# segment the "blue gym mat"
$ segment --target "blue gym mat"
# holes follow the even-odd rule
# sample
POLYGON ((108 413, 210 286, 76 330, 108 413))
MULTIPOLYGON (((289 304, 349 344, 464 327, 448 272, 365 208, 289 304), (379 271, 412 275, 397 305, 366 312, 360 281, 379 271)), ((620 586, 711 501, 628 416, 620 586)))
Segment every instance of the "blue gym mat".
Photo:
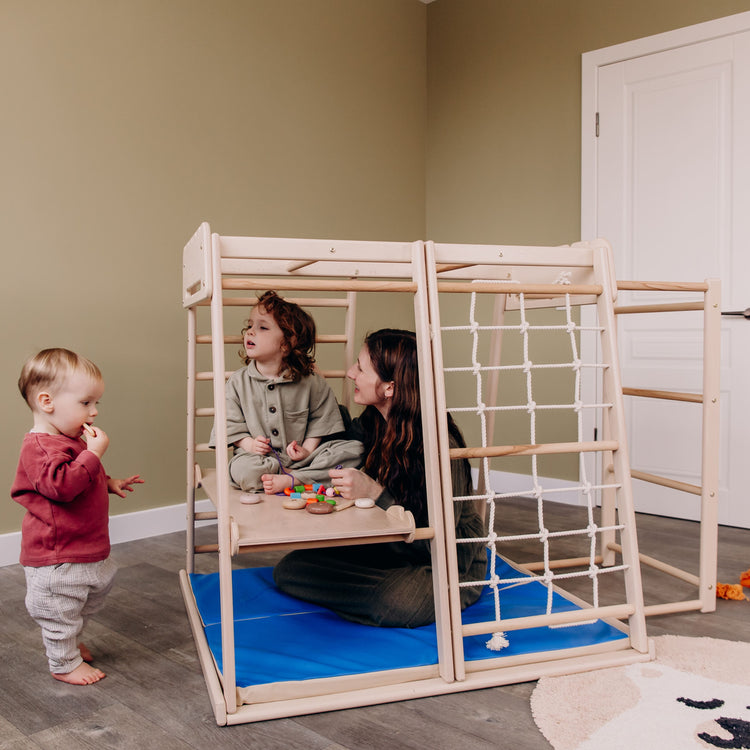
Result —
MULTIPOLYGON (((236 682, 238 687, 347 675, 437 664, 436 632, 434 624, 417 628, 379 628, 352 623, 323 608, 285 595, 276 588, 272 579, 272 567, 234 570, 233 577, 236 682)), ((474 661, 573 648, 627 638, 625 633, 601 621, 592 624, 553 628, 544 627, 508 632, 509 645, 501 651, 491 651, 485 647, 490 634, 464 638, 465 659, 474 661)), ((208 643, 220 670, 222 666, 218 572, 204 575, 192 574, 190 578, 208 643)), ((505 619, 546 613, 547 591, 543 584, 535 581, 524 585, 512 586, 500 592, 500 607, 505 619)), ((490 589, 486 587, 479 600, 463 611, 464 624, 494 620, 494 599, 490 589)), ((520 573, 498 557, 496 569, 500 578, 518 578, 520 573)), ((553 594, 553 612, 580 608, 559 594, 553 594)))

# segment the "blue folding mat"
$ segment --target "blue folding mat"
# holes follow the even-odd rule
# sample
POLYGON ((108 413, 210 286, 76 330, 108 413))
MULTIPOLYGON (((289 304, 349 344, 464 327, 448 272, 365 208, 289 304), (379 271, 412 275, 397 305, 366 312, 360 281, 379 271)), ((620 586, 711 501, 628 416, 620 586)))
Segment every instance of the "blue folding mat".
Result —
MULTIPOLYGON (((271 567, 233 570, 233 591, 236 685, 240 687, 349 675, 437 664, 437 645, 435 624, 414 628, 382 628, 349 622, 329 610, 288 596, 274 586, 271 567)), ((464 637, 464 651, 467 662, 580 647, 628 638, 626 633, 598 619, 594 623, 567 627, 540 627, 508 632, 509 645, 500 651, 489 650, 486 646, 489 635, 464 637)), ((209 646, 219 669, 223 670, 220 622, 219 573, 190 575, 192 587, 209 646)), ((547 588, 537 580, 527 584, 510 586, 499 593, 503 619, 545 614, 547 605, 547 588)), ((494 596, 486 586, 478 601, 463 611, 464 624, 490 621, 495 618, 494 596)), ((552 611, 557 613, 581 608, 556 592, 553 596, 552 611)), ((495 569, 500 578, 517 578, 521 574, 498 556, 495 569)))

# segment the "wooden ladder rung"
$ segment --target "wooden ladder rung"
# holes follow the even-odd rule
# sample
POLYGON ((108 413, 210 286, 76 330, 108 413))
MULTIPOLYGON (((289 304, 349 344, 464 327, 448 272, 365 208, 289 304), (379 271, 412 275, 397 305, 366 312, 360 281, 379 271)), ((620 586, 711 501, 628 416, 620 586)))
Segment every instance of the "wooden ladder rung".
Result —
MULTIPOLYGON (((195 378, 198 381, 213 381, 213 371, 201 371, 196 373, 195 378)), ((231 376, 232 372, 227 370, 224 374, 224 379, 227 380, 231 376)))
POLYGON ((623 387, 622 390, 623 395, 679 401, 694 403, 703 403, 703 395, 699 393, 692 393, 672 391, 637 388, 623 387))
MULTIPOLYGON (((639 560, 643 564, 679 579, 695 586, 700 586, 700 581, 699 577, 686 571, 647 555, 639 552, 639 560)), ((608 543, 607 548, 621 554, 622 552, 622 545, 615 543, 608 543)))
POLYGON ((623 314, 631 314, 663 312, 704 311, 704 302, 685 302, 683 303, 668 303, 614 306, 614 312, 616 315, 623 314))
MULTIPOLYGON (((347 338, 345 334, 318 334, 315 339, 316 343, 324 344, 333 343, 347 343, 347 338)), ((243 344, 243 338, 241 335, 229 334, 223 337, 224 344, 243 344)), ((196 344, 213 344, 213 336, 209 334, 196 335, 196 344)))
POLYGON ((512 445, 481 447, 457 448, 450 450, 450 459, 496 457, 516 455, 533 455, 556 454, 590 452, 615 451, 620 447, 618 441, 593 441, 591 442, 576 442, 521 445, 512 445))
POLYGON ((471 292, 516 295, 520 293, 527 295, 535 295, 557 297, 568 295, 601 295, 604 288, 599 284, 573 284, 569 285, 555 284, 521 284, 510 282, 475 281, 469 282, 460 282, 438 281, 437 286, 438 292, 459 293, 466 293, 471 292))
POLYGON ((632 478, 667 487, 700 496, 702 493, 702 488, 697 485, 670 479, 669 478, 637 470, 631 469, 631 476, 632 478))

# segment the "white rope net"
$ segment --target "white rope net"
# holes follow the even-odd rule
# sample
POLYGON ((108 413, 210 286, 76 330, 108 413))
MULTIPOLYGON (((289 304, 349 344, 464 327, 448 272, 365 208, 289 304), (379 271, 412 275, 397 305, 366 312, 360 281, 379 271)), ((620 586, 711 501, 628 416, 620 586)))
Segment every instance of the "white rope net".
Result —
MULTIPOLYGON (((597 542, 603 532, 621 530, 623 525, 599 526, 596 520, 596 501, 598 490, 619 489, 619 484, 594 484, 589 479, 583 452, 578 452, 578 482, 573 486, 552 486, 540 476, 538 456, 532 454, 528 490, 499 492, 492 489, 489 458, 481 458, 479 470, 483 478, 484 494, 453 497, 454 502, 485 500, 487 508, 487 537, 459 539, 458 543, 485 542, 489 552, 487 580, 461 582, 460 587, 488 585, 493 593, 496 620, 501 621, 501 592, 505 589, 540 581, 547 589, 546 615, 552 613, 554 585, 564 579, 589 578, 591 583, 591 605, 599 607, 599 576, 624 571, 625 565, 600 566, 597 562, 597 542), (543 570, 535 573, 502 578, 497 571, 498 548, 504 544, 537 539, 542 549, 543 570), (545 524, 545 499, 572 492, 578 493, 586 510, 587 523, 583 527, 552 531, 545 524), (496 533, 498 511, 504 499, 529 497, 536 502, 537 528, 523 534, 504 535, 496 533), (582 570, 554 570, 551 565, 550 545, 555 539, 574 536, 587 539, 588 563, 582 570)), ((584 333, 600 335, 603 329, 598 326, 583 326, 575 322, 570 294, 565 294, 564 321, 557 325, 533 325, 528 321, 526 299, 524 293, 518 293, 520 322, 512 325, 481 325, 477 319, 477 292, 471 292, 468 325, 445 326, 440 329, 445 333, 468 333, 471 338, 471 366, 444 367, 444 373, 472 373, 476 387, 476 404, 469 406, 447 407, 450 414, 469 413, 478 417, 483 449, 491 445, 493 436, 489 435, 487 415, 491 412, 526 412, 529 418, 528 443, 537 445, 537 419, 542 412, 555 410, 572 411, 577 422, 577 442, 584 442, 584 411, 609 409, 610 403, 586 403, 582 401, 582 373, 587 368, 603 369, 606 364, 582 362, 579 353, 579 336, 584 333), (505 365, 483 364, 479 357, 481 332, 511 332, 521 336, 522 361, 505 365), (483 374, 494 372, 519 372, 525 381, 525 402, 508 405, 486 405, 483 374), (569 402, 542 404, 535 401, 534 374, 544 370, 557 370, 573 374, 572 396, 569 402), (567 337, 569 356, 565 362, 533 363, 530 354, 532 336, 550 334, 567 337)), ((487 643, 488 649, 499 650, 508 644, 507 636, 499 631, 487 643)))

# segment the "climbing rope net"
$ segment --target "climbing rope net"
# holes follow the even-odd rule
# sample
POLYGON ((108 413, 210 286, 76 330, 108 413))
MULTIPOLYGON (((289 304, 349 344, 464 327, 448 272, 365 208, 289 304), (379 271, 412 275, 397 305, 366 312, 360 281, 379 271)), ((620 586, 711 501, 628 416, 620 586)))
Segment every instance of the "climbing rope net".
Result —
MULTIPOLYGON (((598 490, 619 489, 620 484, 594 484, 589 479, 583 451, 578 451, 578 483, 573 486, 543 486, 539 470, 538 454, 531 454, 531 471, 528 490, 505 492, 493 490, 490 472, 490 457, 481 458, 480 469, 485 493, 471 496, 454 496, 454 502, 485 500, 488 511, 485 537, 458 539, 457 543, 484 542, 490 552, 487 580, 461 582, 460 586, 488 585, 494 594, 495 620, 501 621, 501 592, 507 588, 541 582, 547 589, 546 615, 552 613, 554 584, 564 579, 588 577, 591 581, 591 602, 594 607, 599 607, 599 579, 602 574, 612 574, 626 569, 625 565, 600 566, 596 555, 598 536, 605 531, 621 531, 623 525, 599 526, 596 520, 596 500, 598 490), (497 566, 498 547, 504 544, 537 539, 541 546, 543 567, 539 566, 539 573, 508 578, 499 577, 497 566), (532 498, 536 503, 537 529, 528 533, 508 535, 498 534, 496 530, 497 507, 504 499, 519 497, 532 498), (585 527, 552 531, 546 526, 544 509, 545 498, 576 491, 586 509, 587 523, 585 527), (584 570, 554 570, 549 546, 556 538, 573 536, 588 538, 588 562, 578 566, 584 570)), ((607 364, 582 362, 579 353, 579 337, 583 332, 601 336, 602 326, 583 326, 575 322, 570 294, 565 294, 564 321, 557 325, 534 325, 528 320, 526 295, 518 293, 520 322, 512 325, 481 325, 477 319, 477 292, 470 294, 469 324, 441 327, 441 331, 468 333, 471 338, 471 366, 444 367, 444 373, 472 373, 476 387, 476 404, 469 406, 447 407, 450 414, 469 413, 478 416, 483 449, 491 444, 493 436, 488 434, 488 414, 492 412, 525 411, 529 418, 529 445, 537 445, 537 420, 540 413, 552 410, 571 410, 576 416, 578 443, 584 443, 584 410, 607 410, 611 403, 585 403, 581 400, 583 371, 587 368, 604 369, 607 364), (497 335, 507 331, 521 336, 522 361, 514 364, 483 364, 480 360, 480 335, 483 331, 497 335), (573 373, 573 392, 571 402, 543 404, 535 400, 534 373, 552 369, 573 373), (491 404, 486 403, 484 375, 494 371, 500 373, 513 371, 520 372, 525 380, 525 402, 508 405, 497 405, 495 393, 488 394, 491 404), (539 334, 546 336, 555 333, 566 336, 569 342, 570 357, 564 362, 533 363, 530 356, 530 339, 539 334)), ((504 633, 498 632, 487 643, 488 649, 499 650, 509 643, 504 633)))

